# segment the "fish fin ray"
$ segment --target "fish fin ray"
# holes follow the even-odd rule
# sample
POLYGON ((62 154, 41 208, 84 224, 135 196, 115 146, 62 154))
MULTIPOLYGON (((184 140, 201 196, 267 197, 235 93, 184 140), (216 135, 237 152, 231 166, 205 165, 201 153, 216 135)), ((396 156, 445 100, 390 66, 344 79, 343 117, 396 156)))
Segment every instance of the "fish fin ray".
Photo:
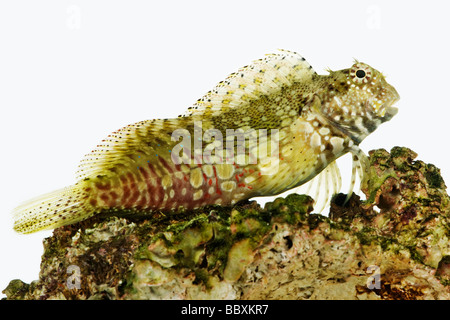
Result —
POLYGON ((94 214, 94 209, 86 200, 88 195, 84 190, 81 185, 75 184, 75 185, 54 191, 29 200, 20 205, 13 210, 13 228, 20 233, 32 233, 37 231, 56 228, 65 225, 77 222, 86 219, 94 214))
POLYGON ((188 119, 174 118, 176 119, 164 119, 148 120, 135 123, 122 128, 112 133, 106 138, 93 150, 84 156, 79 165, 76 173, 76 177, 78 181, 94 176, 107 174, 109 170, 123 166, 129 166, 133 165, 138 166, 146 163, 146 161, 156 161, 158 156, 170 157, 170 150, 160 146, 167 146, 171 145, 172 133, 176 130, 186 126, 183 122, 188 122, 188 119))
POLYGON ((315 72, 310 65, 302 56, 295 52, 280 49, 274 53, 268 54, 263 58, 255 61, 251 64, 242 68, 228 76, 225 80, 220 82, 217 86, 206 94, 200 99, 182 115, 184 117, 199 114, 209 115, 218 112, 223 112, 246 104, 250 101, 258 98, 263 95, 267 95, 279 90, 284 86, 288 86, 295 82, 301 82, 311 78, 315 72))
POLYGON ((331 199, 333 195, 337 194, 341 188, 341 176, 339 168, 335 160, 324 169, 317 175, 306 183, 296 188, 295 191, 300 194, 306 194, 310 196, 315 200, 314 211, 315 212, 319 213, 323 212, 326 207, 331 199))
POLYGON ((369 160, 366 154, 358 147, 354 146, 350 151, 352 155, 352 172, 350 184, 349 188, 344 204, 347 203, 350 198, 351 197, 355 187, 357 176, 359 176, 360 183, 359 190, 363 189, 367 184, 368 180, 369 160))

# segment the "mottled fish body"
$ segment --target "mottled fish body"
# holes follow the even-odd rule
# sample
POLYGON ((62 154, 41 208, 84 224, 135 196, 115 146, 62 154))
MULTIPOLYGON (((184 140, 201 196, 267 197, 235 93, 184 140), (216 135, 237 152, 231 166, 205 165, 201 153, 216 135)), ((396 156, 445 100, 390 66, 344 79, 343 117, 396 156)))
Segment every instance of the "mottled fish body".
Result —
POLYGON ((335 160, 350 151, 354 156, 352 184, 358 169, 364 183, 364 174, 367 158, 358 147, 359 143, 382 123, 392 118, 398 110, 391 105, 400 98, 395 89, 387 83, 382 74, 364 63, 357 62, 349 69, 330 71, 328 75, 318 75, 298 53, 281 50, 237 71, 221 82, 178 118, 149 120, 130 125, 111 134, 82 160, 77 173, 78 179, 74 185, 30 201, 14 210, 14 229, 22 234, 54 228, 84 220, 100 212, 125 210, 142 214, 151 214, 155 211, 169 211, 188 210, 212 204, 229 205, 251 197, 275 195, 304 184, 315 177, 326 179, 333 192, 337 192, 340 185, 340 176, 335 160))

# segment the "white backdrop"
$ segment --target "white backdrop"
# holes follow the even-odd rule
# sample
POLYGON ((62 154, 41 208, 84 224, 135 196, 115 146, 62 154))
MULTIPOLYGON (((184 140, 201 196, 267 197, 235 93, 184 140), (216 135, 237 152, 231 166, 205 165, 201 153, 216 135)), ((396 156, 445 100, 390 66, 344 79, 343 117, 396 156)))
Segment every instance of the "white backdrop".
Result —
MULTIPOLYGON (((407 146, 419 153, 418 158, 441 168, 444 179, 450 184, 449 142, 450 39, 449 1, 283 1, 244 1, 240 0, 206 1, 59 1, 0 1, 0 127, 1 131, 0 186, 0 291, 13 279, 19 278, 28 283, 38 278, 43 238, 50 235, 51 231, 28 235, 17 235, 12 229, 11 210, 24 200, 75 183, 74 174, 79 160, 111 132, 128 124, 146 119, 176 117, 223 78, 240 67, 278 48, 296 51, 303 55, 319 74, 328 67, 334 70, 350 67, 354 57, 386 73, 388 81, 400 92, 399 112, 395 118, 382 126, 362 143, 363 150, 407 146)), ((349 179, 348 168, 342 168, 343 179, 349 179)), ((343 166, 351 166, 348 157, 343 166)))

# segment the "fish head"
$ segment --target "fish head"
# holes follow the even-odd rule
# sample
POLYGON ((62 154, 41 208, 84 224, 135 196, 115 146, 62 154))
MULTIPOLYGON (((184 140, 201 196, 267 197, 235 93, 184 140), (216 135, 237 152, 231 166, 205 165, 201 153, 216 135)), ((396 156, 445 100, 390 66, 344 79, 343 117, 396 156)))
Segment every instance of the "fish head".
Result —
POLYGON ((321 98, 322 103, 320 112, 336 127, 349 135, 358 144, 378 127, 382 123, 388 121, 397 114, 398 109, 393 106, 400 98, 398 93, 394 87, 388 83, 382 73, 368 65, 364 63, 356 61, 351 68, 337 71, 330 71, 330 75, 326 77, 327 84, 321 98))

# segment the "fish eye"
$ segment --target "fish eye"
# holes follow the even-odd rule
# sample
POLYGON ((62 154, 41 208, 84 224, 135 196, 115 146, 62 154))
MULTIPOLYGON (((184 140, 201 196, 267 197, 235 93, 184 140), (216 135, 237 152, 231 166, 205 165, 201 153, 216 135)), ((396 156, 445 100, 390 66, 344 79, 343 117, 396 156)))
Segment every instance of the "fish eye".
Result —
POLYGON ((355 83, 360 84, 367 83, 371 80, 372 76, 372 71, 371 67, 366 64, 358 62, 354 64, 350 70, 350 77, 355 83))
POLYGON ((366 76, 366 72, 364 70, 360 69, 356 71, 356 76, 361 79, 365 77, 366 76))

